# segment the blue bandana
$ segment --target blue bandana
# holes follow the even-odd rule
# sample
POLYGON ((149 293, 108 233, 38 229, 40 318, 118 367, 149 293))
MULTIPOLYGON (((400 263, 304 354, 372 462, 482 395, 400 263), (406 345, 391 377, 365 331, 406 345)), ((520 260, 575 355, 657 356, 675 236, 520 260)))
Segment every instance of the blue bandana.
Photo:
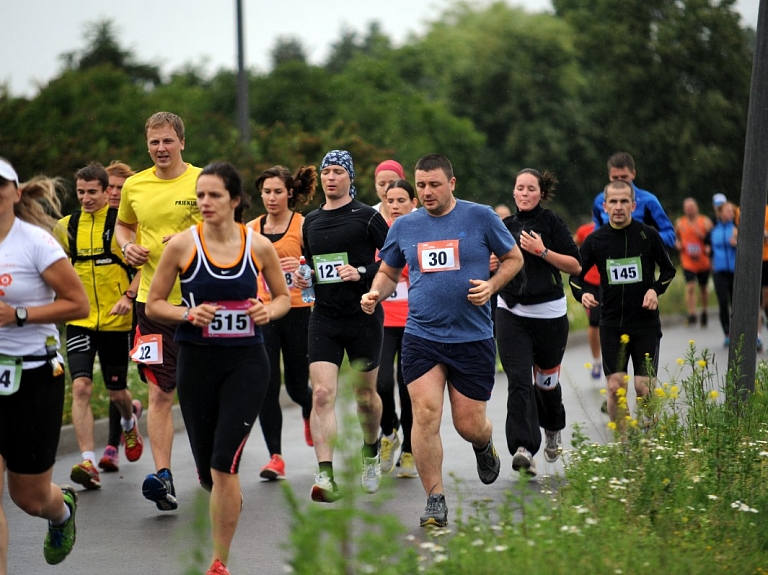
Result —
MULTIPOLYGON (((322 170, 328 166, 337 165, 342 167, 348 172, 350 179, 350 183, 354 182, 355 174, 352 157, 348 151, 344 150, 332 150, 327 153, 323 159, 320 168, 322 170)), ((352 184, 350 187, 350 196, 354 199, 356 195, 356 189, 352 184)))

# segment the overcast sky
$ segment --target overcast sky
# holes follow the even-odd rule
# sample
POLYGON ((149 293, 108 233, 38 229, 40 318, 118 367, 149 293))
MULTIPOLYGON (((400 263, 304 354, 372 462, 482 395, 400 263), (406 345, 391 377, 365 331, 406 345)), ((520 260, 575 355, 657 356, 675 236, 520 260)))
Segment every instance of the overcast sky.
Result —
MULTIPOLYGON (((236 68, 235 0, 112 0, 0 0, 0 21, 4 23, 2 48, 0 52, 0 83, 6 83, 14 95, 33 95, 39 83, 45 83, 61 71, 60 54, 84 48, 83 31, 86 23, 106 18, 115 22, 121 46, 134 51, 139 61, 157 64, 167 74, 187 63, 202 67, 206 73, 222 68, 236 68)), ((246 30, 246 66, 265 72, 269 64, 269 52, 279 36, 293 36, 301 39, 312 62, 319 63, 327 57, 329 45, 338 39, 344 26, 363 33, 371 21, 378 21, 387 35, 397 44, 402 43, 410 33, 422 33, 425 22, 436 19, 449 4, 451 0, 336 0, 332 2, 318 2, 314 0, 245 0, 246 30)), ((736 4, 745 24, 756 28, 759 0, 738 0, 736 4)), ((551 0, 508 0, 510 4, 519 5, 531 12, 551 11, 551 0)), ((474 0, 481 6, 487 0, 474 0)))

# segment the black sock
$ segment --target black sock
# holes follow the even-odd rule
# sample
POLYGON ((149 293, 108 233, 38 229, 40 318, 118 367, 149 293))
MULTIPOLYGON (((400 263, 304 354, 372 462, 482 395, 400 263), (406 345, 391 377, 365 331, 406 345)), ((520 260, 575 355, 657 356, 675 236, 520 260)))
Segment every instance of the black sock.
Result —
POLYGON ((491 443, 490 439, 489 441, 483 448, 479 449, 475 448, 474 445, 472 446, 475 452, 478 453, 482 453, 487 452, 490 447, 491 443))
POLYGON ((377 455, 379 450, 378 445, 378 440, 372 444, 364 443, 363 447, 362 452, 364 458, 375 458, 377 455))

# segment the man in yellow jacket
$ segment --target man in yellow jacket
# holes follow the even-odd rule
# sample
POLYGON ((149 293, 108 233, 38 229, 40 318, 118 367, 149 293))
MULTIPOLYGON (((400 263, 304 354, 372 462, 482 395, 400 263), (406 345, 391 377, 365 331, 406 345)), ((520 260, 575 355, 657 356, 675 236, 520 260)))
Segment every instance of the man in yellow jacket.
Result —
POLYGON ((109 177, 103 165, 93 163, 75 173, 77 198, 82 208, 59 221, 54 234, 69 256, 88 296, 90 307, 89 316, 85 319, 68 322, 66 328, 67 356, 73 387, 72 419, 83 460, 72 468, 71 479, 87 489, 97 489, 101 487, 94 451, 94 424, 90 401, 93 389, 93 368, 95 357, 98 351, 103 378, 111 400, 120 411, 126 457, 130 461, 139 460, 143 450, 143 441, 138 428, 138 421, 130 392, 127 388, 127 375, 132 317, 132 301, 136 296, 136 287, 131 285, 130 269, 122 257, 114 235, 117 210, 108 206, 109 177))

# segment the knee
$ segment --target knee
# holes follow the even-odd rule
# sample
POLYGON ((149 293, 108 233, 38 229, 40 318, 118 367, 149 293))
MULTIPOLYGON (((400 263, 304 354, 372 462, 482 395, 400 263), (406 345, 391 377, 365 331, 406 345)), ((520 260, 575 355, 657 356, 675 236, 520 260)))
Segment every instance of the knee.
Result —
POLYGON ((325 387, 318 386, 318 387, 313 388, 313 407, 321 409, 331 407, 333 407, 335 400, 335 393, 331 390, 325 387))
POLYGON ((89 401, 92 393, 93 385, 91 380, 87 378, 76 378, 73 382, 72 392, 74 400, 82 400, 89 401))
POLYGON ((413 401, 412 397, 412 405, 413 419, 414 423, 422 427, 439 427, 442 413, 441 405, 431 402, 427 402, 413 401))
POLYGON ((174 395, 172 392, 165 392, 158 386, 154 384, 149 384, 149 400, 155 408, 168 409, 172 408, 174 395))

